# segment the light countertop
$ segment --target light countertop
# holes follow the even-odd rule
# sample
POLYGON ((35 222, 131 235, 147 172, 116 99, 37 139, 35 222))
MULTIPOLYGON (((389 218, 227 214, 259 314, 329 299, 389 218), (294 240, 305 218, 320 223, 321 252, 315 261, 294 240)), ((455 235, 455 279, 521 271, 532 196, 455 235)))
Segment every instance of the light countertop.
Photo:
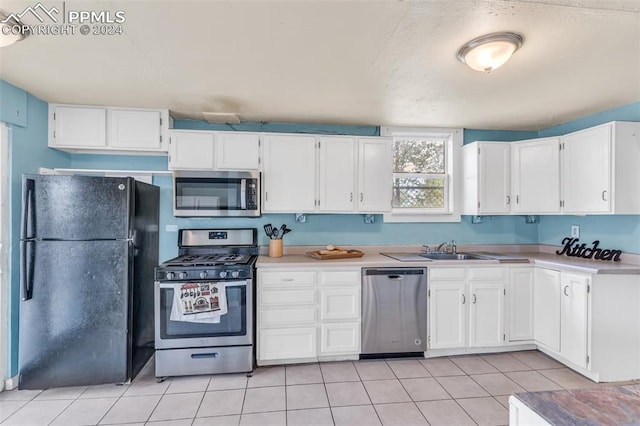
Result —
POLYGON ((517 265, 530 264, 550 268, 558 268, 593 274, 613 274, 640 275, 640 264, 592 260, 560 256, 547 252, 522 252, 517 246, 513 252, 502 252, 487 250, 485 246, 480 250, 458 250, 460 252, 488 254, 487 252, 497 253, 496 259, 442 260, 427 260, 402 262, 379 253, 416 253, 421 251, 412 246, 403 247, 395 246, 391 248, 381 246, 364 249, 364 256, 359 258, 321 260, 309 257, 304 254, 304 250, 310 251, 318 248, 314 247, 293 247, 283 257, 273 258, 263 255, 259 257, 256 266, 260 268, 321 267, 447 267, 505 265, 517 265))

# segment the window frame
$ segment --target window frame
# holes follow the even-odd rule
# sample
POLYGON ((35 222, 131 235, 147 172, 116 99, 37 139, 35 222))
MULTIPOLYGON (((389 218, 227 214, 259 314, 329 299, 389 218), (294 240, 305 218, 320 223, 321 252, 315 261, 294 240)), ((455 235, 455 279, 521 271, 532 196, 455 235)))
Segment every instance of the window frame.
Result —
MULTIPOLYGON (((383 221, 392 223, 413 222, 461 222, 460 205, 462 184, 461 179, 462 175, 460 154, 463 143, 463 129, 449 128, 394 127, 381 127, 381 136, 410 138, 445 139, 445 208, 441 209, 405 209, 395 208, 389 213, 383 214, 383 221)), ((390 191, 393 191, 393 179, 390 183, 390 191)))

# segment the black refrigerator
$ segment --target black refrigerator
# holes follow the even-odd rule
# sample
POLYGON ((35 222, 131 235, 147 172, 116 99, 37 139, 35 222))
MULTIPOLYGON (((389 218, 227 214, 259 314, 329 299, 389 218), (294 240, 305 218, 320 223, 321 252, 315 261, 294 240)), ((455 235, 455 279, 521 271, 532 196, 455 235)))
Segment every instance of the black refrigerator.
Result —
POLYGON ((154 345, 153 296, 154 272, 158 258, 159 188, 130 178, 79 176, 22 175, 22 216, 20 250, 20 273, 21 293, 19 333, 19 389, 30 389, 129 382, 136 375, 153 353, 154 345))

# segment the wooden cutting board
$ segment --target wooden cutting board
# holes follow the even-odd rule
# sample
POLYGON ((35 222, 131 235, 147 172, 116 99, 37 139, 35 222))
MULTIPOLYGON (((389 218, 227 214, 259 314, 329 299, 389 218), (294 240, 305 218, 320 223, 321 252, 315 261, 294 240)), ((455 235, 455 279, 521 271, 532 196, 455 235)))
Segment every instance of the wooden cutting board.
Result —
POLYGON ((306 256, 322 260, 338 259, 351 258, 358 258, 364 256, 364 253, 358 250, 347 250, 346 253, 342 252, 343 253, 329 254, 322 254, 318 251, 312 251, 306 252, 306 256))

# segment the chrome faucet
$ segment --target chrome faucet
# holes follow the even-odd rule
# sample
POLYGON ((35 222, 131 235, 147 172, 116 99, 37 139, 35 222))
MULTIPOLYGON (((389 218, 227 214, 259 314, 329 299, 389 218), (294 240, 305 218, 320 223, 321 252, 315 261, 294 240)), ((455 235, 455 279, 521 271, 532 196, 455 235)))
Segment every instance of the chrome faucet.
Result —
POLYGON ((442 248, 447 246, 450 247, 452 255, 453 254, 457 254, 457 245, 454 239, 450 241, 441 243, 437 248, 435 252, 438 253, 448 253, 448 252, 445 248, 445 251, 442 251, 442 248))

